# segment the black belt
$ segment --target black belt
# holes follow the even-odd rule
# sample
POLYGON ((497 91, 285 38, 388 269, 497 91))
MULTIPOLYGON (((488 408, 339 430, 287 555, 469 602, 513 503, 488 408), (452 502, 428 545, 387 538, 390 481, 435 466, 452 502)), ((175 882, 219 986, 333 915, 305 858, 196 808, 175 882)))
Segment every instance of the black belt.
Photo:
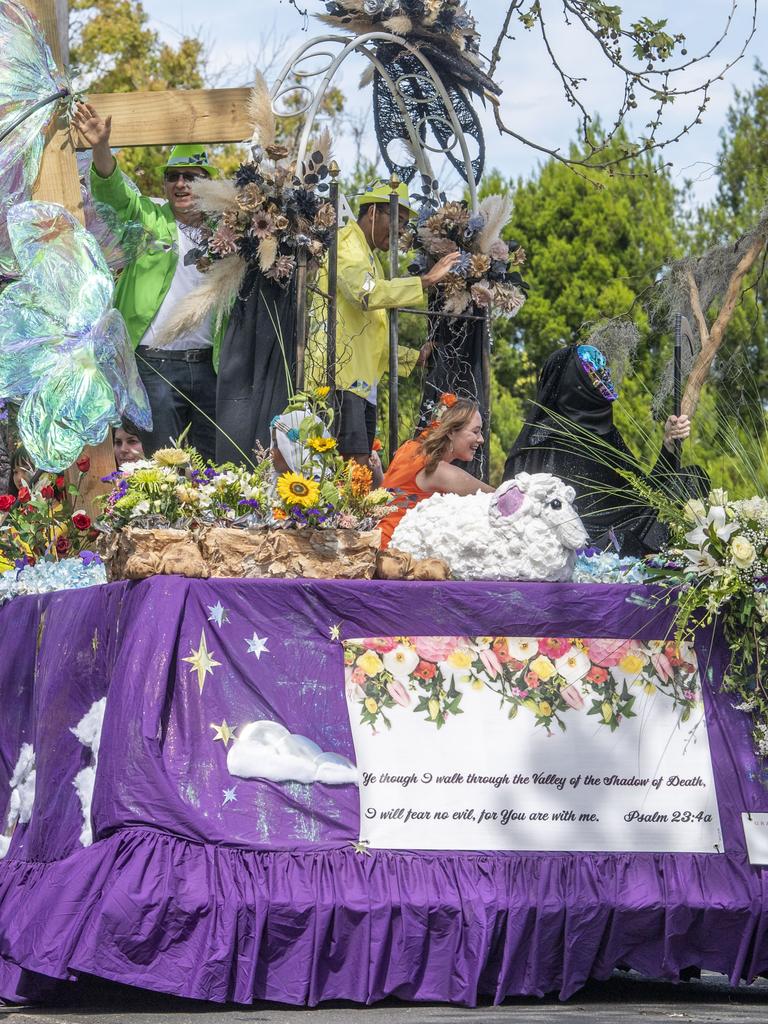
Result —
POLYGON ((210 361, 212 358, 212 347, 181 350, 151 348, 143 346, 138 348, 138 353, 146 359, 153 361, 171 360, 188 362, 189 363, 210 361))

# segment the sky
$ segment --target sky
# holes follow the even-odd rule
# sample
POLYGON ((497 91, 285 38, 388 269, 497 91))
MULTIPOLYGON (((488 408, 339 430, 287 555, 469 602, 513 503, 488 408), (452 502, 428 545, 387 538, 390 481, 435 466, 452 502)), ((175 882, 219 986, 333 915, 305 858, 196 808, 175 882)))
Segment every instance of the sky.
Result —
MULTIPOLYGON (((153 26, 168 42, 177 42, 184 34, 200 36, 207 46, 210 70, 218 86, 247 85, 256 66, 265 72, 270 85, 291 53, 312 37, 328 31, 312 17, 305 19, 285 0, 143 0, 153 26)), ((517 26, 504 46, 497 81, 503 87, 502 110, 505 123, 532 142, 551 148, 566 148, 576 135, 576 112, 566 103, 540 36, 517 26)), ((768 48, 768 0, 758 0, 757 30, 743 58, 711 90, 712 97, 703 121, 679 142, 664 150, 664 160, 672 162, 673 182, 682 187, 686 179, 693 182, 693 202, 705 204, 715 195, 719 134, 735 90, 747 91, 756 80, 755 59, 768 48)), ((541 0, 551 23, 550 42, 568 73, 589 78, 578 90, 584 106, 612 124, 623 86, 623 76, 610 72, 594 41, 580 27, 563 25, 558 0, 541 0)), ((621 4, 629 22, 641 16, 669 19, 668 32, 684 32, 689 56, 707 52, 721 34, 732 5, 729 0, 626 0, 621 4)), ((546 156, 498 132, 491 111, 478 106, 486 140, 486 169, 499 168, 507 177, 529 177, 546 156)), ((375 159, 377 153, 371 113, 371 88, 360 89, 359 80, 366 61, 356 54, 345 64, 336 81, 346 96, 350 125, 362 135, 362 154, 375 159)), ((725 64, 736 56, 751 28, 752 0, 736 0, 730 34, 714 56, 681 75, 676 84, 690 89, 709 76, 719 74, 725 64)), ((507 7, 505 0, 467 0, 481 33, 483 53, 489 54, 495 42, 507 7)), ((692 97, 677 99, 666 121, 673 135, 699 102, 692 97)), ((336 139, 335 153, 343 171, 354 159, 357 149, 350 129, 336 139)), ((651 108, 639 107, 629 127, 641 132, 651 108)), ((298 5, 314 13, 325 11, 322 0, 297 0, 298 5)), ((445 175, 442 183, 450 189, 457 181, 445 175)))

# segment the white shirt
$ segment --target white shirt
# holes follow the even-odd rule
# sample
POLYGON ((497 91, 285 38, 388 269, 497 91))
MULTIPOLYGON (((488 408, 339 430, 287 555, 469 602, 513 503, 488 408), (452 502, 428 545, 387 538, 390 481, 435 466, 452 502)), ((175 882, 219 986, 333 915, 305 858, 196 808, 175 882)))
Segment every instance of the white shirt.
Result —
POLYGON ((187 253, 196 246, 183 230, 179 227, 178 234, 178 262, 170 287, 155 317, 141 340, 142 347, 178 350, 205 348, 212 347, 213 337, 210 318, 197 327, 168 343, 161 345, 157 342, 163 329, 179 302, 205 281, 204 275, 199 272, 193 262, 185 265, 184 260, 187 253))

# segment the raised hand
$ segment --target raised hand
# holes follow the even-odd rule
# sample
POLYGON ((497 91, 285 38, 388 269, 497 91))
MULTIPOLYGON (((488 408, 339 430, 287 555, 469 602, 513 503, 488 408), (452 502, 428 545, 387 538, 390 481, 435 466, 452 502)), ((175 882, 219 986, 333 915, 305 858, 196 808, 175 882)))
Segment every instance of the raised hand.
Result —
POLYGON ((100 116, 91 104, 80 102, 76 104, 73 120, 74 127, 91 148, 95 148, 99 146, 108 146, 111 132, 111 115, 105 119, 100 116))

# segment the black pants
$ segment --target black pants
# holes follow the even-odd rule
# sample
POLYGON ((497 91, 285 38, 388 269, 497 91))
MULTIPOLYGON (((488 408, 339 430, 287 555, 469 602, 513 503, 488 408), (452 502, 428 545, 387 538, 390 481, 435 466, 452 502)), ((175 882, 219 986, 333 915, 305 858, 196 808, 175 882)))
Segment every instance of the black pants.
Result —
POLYGON ((181 358, 172 358, 155 350, 140 347, 137 352, 137 366, 149 399, 153 420, 153 430, 141 433, 145 454, 149 457, 159 448, 168 447, 172 439, 178 438, 189 423, 190 427, 187 440, 206 461, 215 459, 216 433, 215 425, 216 399, 216 379, 210 351, 206 351, 206 357, 199 361, 187 361, 181 358))

